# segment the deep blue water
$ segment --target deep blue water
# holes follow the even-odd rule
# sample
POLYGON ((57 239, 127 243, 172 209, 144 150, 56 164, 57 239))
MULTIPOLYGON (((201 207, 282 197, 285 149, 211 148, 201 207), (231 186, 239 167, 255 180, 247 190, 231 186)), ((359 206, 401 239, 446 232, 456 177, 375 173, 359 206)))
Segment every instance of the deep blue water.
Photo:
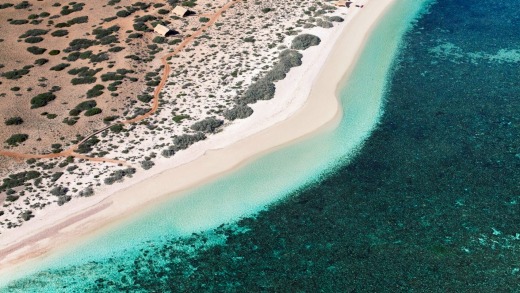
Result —
POLYGON ((87 285, 85 291, 180 292, 513 292, 520 292, 520 1, 443 0, 431 6, 429 13, 423 15, 408 34, 392 77, 381 122, 355 159, 320 182, 305 189, 253 217, 209 231, 144 249, 129 263, 123 264, 116 260, 44 273, 16 286, 32 286, 50 274, 69 275, 100 271, 98 280, 87 285))

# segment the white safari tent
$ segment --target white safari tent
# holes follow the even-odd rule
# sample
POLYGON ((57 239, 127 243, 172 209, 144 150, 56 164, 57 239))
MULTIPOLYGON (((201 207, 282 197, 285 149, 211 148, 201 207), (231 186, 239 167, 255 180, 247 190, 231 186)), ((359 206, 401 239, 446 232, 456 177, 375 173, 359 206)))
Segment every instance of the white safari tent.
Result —
POLYGON ((166 36, 170 31, 170 29, 164 25, 158 24, 154 29, 154 31, 158 34, 162 36, 166 36))
POLYGON ((181 6, 176 6, 172 11, 171 13, 176 16, 181 17, 183 17, 188 13, 188 9, 185 8, 181 6))

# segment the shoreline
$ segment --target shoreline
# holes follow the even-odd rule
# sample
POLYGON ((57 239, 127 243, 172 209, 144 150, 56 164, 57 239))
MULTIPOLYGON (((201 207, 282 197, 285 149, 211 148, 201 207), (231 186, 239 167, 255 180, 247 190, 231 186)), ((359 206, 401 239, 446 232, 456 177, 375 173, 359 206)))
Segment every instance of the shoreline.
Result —
POLYGON ((25 225, 2 235, 0 243, 5 248, 0 251, 0 272, 6 275, 30 261, 40 259, 66 246, 71 245, 120 223, 134 214, 156 205, 183 192, 226 175, 262 155, 335 126, 341 117, 338 99, 339 88, 348 78, 366 42, 368 36, 381 17, 396 0, 386 0, 382 2, 368 1, 363 9, 348 13, 349 18, 331 33, 324 46, 312 47, 305 52, 302 67, 291 70, 286 79, 277 83, 277 91, 274 99, 253 105, 255 112, 251 118, 229 126, 221 133, 215 135, 183 152, 173 165, 171 161, 166 161, 153 170, 154 174, 145 172, 138 174, 131 181, 104 189, 101 195, 79 200, 65 211, 61 208, 47 210, 42 212, 40 217, 25 225), (258 113, 278 103, 278 96, 286 94, 301 97, 286 100, 278 106, 279 113, 258 117, 258 113), (172 182, 172 178, 180 178, 181 175, 184 182, 172 182), (285 109, 287 104, 293 107, 292 112, 285 109), (235 140, 229 143, 229 135, 235 140), (52 243, 68 243, 57 245, 52 243), (313 61, 307 56, 312 55, 313 61))

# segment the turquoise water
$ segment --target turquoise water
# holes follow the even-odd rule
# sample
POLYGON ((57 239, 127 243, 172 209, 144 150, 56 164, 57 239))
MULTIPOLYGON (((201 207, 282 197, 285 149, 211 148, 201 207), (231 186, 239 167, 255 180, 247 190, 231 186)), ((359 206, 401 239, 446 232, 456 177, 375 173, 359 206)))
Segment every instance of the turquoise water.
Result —
POLYGON ((42 263, 41 271, 11 285, 10 290, 33 291, 188 291, 192 292, 215 291, 359 291, 465 292, 519 291, 520 266, 517 262, 520 237, 516 224, 519 220, 520 174, 518 75, 520 42, 518 37, 520 4, 511 0, 485 6, 475 0, 435 3, 406 36, 404 48, 398 56, 402 37, 428 1, 399 0, 396 7, 387 15, 371 37, 355 71, 341 94, 344 116, 338 128, 262 157, 234 173, 153 210, 100 237, 42 263), (235 222, 240 216, 255 215, 235 222))

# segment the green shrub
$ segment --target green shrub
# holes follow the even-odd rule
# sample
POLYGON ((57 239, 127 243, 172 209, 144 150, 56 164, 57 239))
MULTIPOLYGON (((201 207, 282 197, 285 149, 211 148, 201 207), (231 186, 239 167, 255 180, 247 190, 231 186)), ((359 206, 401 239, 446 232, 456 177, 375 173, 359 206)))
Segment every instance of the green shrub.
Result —
POLYGON ((94 148, 92 147, 101 141, 95 136, 93 136, 78 146, 77 152, 80 153, 89 153, 94 148))
POLYGON ((66 30, 57 30, 51 33, 51 35, 55 37, 60 37, 68 35, 70 33, 66 30))
POLYGON ((7 3, 2 3, 4 4, 0 4, 0 9, 5 9, 13 6, 15 4, 7 3))
POLYGON ((28 51, 33 54, 35 55, 39 55, 43 54, 46 50, 45 48, 35 47, 37 46, 30 46, 32 47, 28 47, 27 50, 28 51))
POLYGON ((105 29, 104 29, 101 27, 97 27, 97 28, 93 30, 93 33, 96 37, 96 39, 101 39, 108 36, 113 34, 115 32, 119 31, 120 27, 116 25, 115 25, 105 29))
POLYGON ((49 62, 49 60, 44 58, 39 59, 35 60, 35 62, 33 62, 37 65, 41 65, 40 66, 45 64, 49 62))
POLYGON ((86 77, 82 77, 74 78, 71 80, 71 82, 73 85, 84 84, 90 84, 96 82, 97 78, 92 76, 84 76, 86 77))
POLYGON ((73 52, 69 54, 66 58, 67 61, 72 62, 73 62, 79 59, 80 57, 80 52, 73 52))
POLYGON ((129 11, 125 10, 121 10, 117 12, 116 15, 118 17, 119 17, 123 18, 128 16, 132 14, 129 11))
POLYGON ((292 67, 300 66, 302 55, 298 51, 292 50, 283 50, 279 56, 279 60, 272 69, 261 78, 250 86, 245 92, 241 98, 241 102, 247 104, 254 103, 258 100, 267 100, 274 97, 275 89, 274 82, 283 79, 292 67))
POLYGON ((59 50, 51 50, 49 53, 49 55, 54 56, 60 54, 61 51, 59 50))
POLYGON ((90 56, 90 60, 92 63, 96 63, 108 60, 109 58, 108 54, 105 52, 101 52, 97 54, 93 54, 90 56))
POLYGON ((199 22, 205 23, 209 22, 210 19, 206 17, 200 17, 199 20, 199 22))
POLYGON ((69 43, 69 47, 64 50, 65 52, 80 51, 80 50, 88 48, 96 44, 96 41, 82 38, 83 39, 76 39, 72 41, 69 43))
POLYGON ((314 35, 308 34, 301 34, 294 38, 291 45, 291 49, 300 50, 304 50, 312 46, 314 46, 319 45, 321 41, 320 38, 314 35))
POLYGON ((188 115, 177 115, 175 116, 174 116, 172 120, 177 123, 181 123, 184 119, 188 119, 191 117, 188 115))
POLYGON ((25 42, 28 43, 38 43, 44 40, 42 37, 36 36, 34 37, 29 37, 25 39, 25 42))
POLYGON ((261 10, 263 13, 267 13, 273 11, 273 9, 271 8, 264 8, 261 10))
POLYGON ((5 121, 5 125, 19 125, 23 123, 24 122, 22 118, 17 116, 9 118, 5 121))
POLYGON ((93 116, 101 113, 103 111, 99 108, 94 108, 87 110, 84 115, 87 116, 93 116))
POLYGON ((212 133, 223 124, 223 121, 221 120, 216 119, 212 117, 210 117, 192 124, 190 128, 195 131, 199 131, 208 133, 212 133))
POLYGON ((114 125, 113 125, 109 128, 112 132, 117 133, 123 132, 124 128, 122 124, 116 124, 114 125))
POLYGON ((196 0, 186 0, 188 1, 183 1, 181 5, 184 6, 192 8, 192 7, 196 6, 196 0))
POLYGON ((14 146, 16 146, 21 143, 27 140, 29 136, 26 134, 13 134, 12 136, 8 138, 5 142, 9 145, 14 146))
POLYGON ((125 47, 116 46, 115 47, 109 48, 109 50, 107 51, 112 52, 119 52, 123 50, 124 48, 125 47))
POLYGON ((103 121, 106 123, 112 122, 113 121, 117 119, 118 118, 120 117, 118 116, 108 116, 104 118, 103 117, 103 121))
POLYGON ((102 91, 105 87, 103 85, 97 84, 91 89, 87 91, 87 98, 90 98, 97 97, 103 94, 103 91, 102 91))
POLYGON ((140 38, 143 37, 143 34, 139 33, 131 33, 133 34, 129 34, 128 37, 128 38, 132 38, 132 39, 136 38, 140 38))
POLYGON ((19 3, 14 6, 15 9, 25 9, 31 6, 33 6, 27 1, 23 1, 19 3))
POLYGON ((138 100, 144 103, 149 103, 153 98, 153 96, 148 94, 137 95, 138 100))
POLYGON ((204 140, 206 137, 203 133, 199 132, 192 135, 186 134, 174 137, 173 142, 175 145, 175 149, 176 151, 180 150, 185 149, 194 143, 201 140, 204 140))
POLYGON ((338 16, 334 16, 327 18, 331 21, 336 22, 342 22, 345 20, 342 17, 338 16))
POLYGON ((161 44, 165 42, 165 38, 161 36, 156 36, 153 40, 154 43, 158 43, 161 44))
POLYGON ((63 63, 59 64, 50 68, 50 70, 57 71, 61 71, 66 68, 70 66, 70 64, 66 63, 63 63))
POLYGON ((76 123, 79 118, 77 117, 70 117, 72 118, 67 117, 65 118, 64 118, 62 122, 70 126, 75 125, 73 124, 77 124, 76 123))
POLYGON ((31 37, 40 36, 44 35, 48 33, 48 30, 38 29, 30 29, 23 34, 18 37, 20 38, 24 38, 31 37))
POLYGON ((68 21, 67 22, 68 25, 71 26, 75 24, 89 23, 88 22, 88 16, 80 16, 82 17, 77 17, 72 19, 68 21))
POLYGON ((31 99, 31 108, 38 108, 46 106, 49 102, 54 100, 56 97, 53 93, 49 92, 45 93, 43 93, 36 96, 31 99))
POLYGON ((3 73, 2 76, 6 78, 7 79, 11 79, 15 80, 20 78, 29 73, 30 72, 27 68, 23 68, 21 69, 17 69, 3 73))
POLYGON ((61 11, 60 14, 63 15, 68 15, 75 12, 83 10, 84 3, 74 3, 71 8, 69 5, 67 5, 63 6, 61 11))
POLYGON ((24 185, 24 183, 30 180, 35 179, 40 177, 41 175, 39 172, 31 170, 32 171, 25 171, 17 173, 11 174, 10 173, 9 177, 3 179, 3 183, 0 187, 0 191, 3 191, 10 188, 14 188, 15 187, 24 185))
POLYGON ((92 109, 96 107, 97 105, 96 101, 94 100, 89 100, 82 102, 74 108, 80 111, 84 111, 92 109))
POLYGON ((29 23, 29 21, 24 19, 19 19, 21 20, 11 20, 9 23, 13 25, 21 25, 29 23))
POLYGON ((227 119, 232 121, 236 119, 243 119, 248 117, 253 114, 253 109, 246 105, 237 105, 231 109, 227 110, 223 112, 223 116, 227 119))
POLYGON ((81 112, 81 110, 74 108, 76 109, 72 109, 69 111, 69 115, 72 116, 78 116, 81 112))

